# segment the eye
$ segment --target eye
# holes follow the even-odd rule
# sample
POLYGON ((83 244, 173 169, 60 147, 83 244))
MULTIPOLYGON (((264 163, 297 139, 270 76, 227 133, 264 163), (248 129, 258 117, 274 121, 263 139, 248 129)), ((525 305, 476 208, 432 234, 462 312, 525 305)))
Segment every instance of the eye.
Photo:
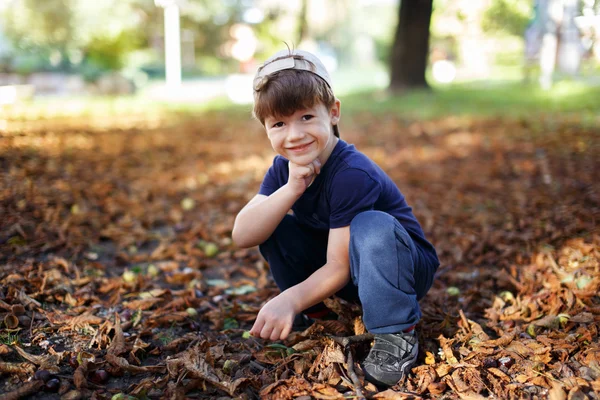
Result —
POLYGON ((283 122, 279 121, 281 122, 277 122, 272 125, 272 128, 279 128, 283 126, 283 122))
POLYGON ((310 119, 314 118, 314 116, 309 114, 305 115, 301 118, 305 121, 312 120, 310 119))

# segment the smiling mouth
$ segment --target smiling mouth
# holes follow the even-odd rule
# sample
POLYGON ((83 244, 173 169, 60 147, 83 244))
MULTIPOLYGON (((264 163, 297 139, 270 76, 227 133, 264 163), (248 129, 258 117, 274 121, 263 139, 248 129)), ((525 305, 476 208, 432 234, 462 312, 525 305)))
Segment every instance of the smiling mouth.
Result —
POLYGON ((310 143, 305 144, 293 147, 288 148, 287 150, 296 152, 305 150, 306 149, 314 142, 310 142, 310 143))

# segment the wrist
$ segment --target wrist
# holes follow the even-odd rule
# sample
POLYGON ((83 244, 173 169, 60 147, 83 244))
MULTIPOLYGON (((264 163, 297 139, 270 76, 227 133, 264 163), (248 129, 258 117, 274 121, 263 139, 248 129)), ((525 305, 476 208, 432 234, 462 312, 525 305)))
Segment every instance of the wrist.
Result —
POLYGON ((284 301, 290 305, 294 313, 298 314, 304 310, 304 308, 300 301, 300 297, 295 293, 298 289, 298 285, 292 287, 287 289, 279 295, 283 297, 284 301))
POLYGON ((304 193, 305 189, 294 187, 296 186, 292 185, 288 182, 283 187, 283 189, 297 200, 304 193))

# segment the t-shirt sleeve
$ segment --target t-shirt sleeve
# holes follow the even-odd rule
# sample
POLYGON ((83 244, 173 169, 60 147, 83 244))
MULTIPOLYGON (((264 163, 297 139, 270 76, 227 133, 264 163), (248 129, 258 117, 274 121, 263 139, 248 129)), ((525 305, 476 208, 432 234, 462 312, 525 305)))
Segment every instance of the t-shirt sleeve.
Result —
POLYGON ((350 168, 339 173, 334 178, 330 187, 330 229, 348 226, 354 217, 360 213, 365 211, 372 210, 381 193, 381 185, 364 171, 350 168))
POLYGON ((282 183, 280 177, 286 172, 282 170, 284 163, 287 167, 287 165, 281 157, 277 156, 273 159, 273 163, 266 173, 262 183, 260 184, 259 194, 269 196, 280 188, 284 183, 282 183))

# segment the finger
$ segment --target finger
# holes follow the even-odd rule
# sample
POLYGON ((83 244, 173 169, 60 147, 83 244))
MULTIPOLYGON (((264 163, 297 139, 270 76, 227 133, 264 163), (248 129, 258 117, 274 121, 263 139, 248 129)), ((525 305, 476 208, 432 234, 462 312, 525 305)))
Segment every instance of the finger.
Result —
POLYGON ((318 174, 320 173, 321 169, 322 166, 320 161, 317 159, 316 158, 313 162, 314 168, 315 173, 318 174))
POLYGON ((260 333, 264 325, 264 320, 259 316, 255 322, 251 330, 250 329, 250 334, 255 337, 259 337, 260 335, 260 333))
POLYGON ((261 338, 265 339, 269 339, 271 335, 273 328, 271 325, 265 325, 262 329, 260 335, 261 338))
POLYGON ((280 337, 281 340, 285 340, 290 333, 292 328, 292 325, 290 324, 286 324, 286 325, 281 332, 280 337))
POLYGON ((279 340, 281 331, 282 330, 278 327, 274 327, 270 335, 270 340, 275 341, 275 340, 279 340))
POLYGON ((306 165, 307 170, 308 168, 307 175, 310 176, 311 176, 315 174, 315 166, 312 162, 306 165))

